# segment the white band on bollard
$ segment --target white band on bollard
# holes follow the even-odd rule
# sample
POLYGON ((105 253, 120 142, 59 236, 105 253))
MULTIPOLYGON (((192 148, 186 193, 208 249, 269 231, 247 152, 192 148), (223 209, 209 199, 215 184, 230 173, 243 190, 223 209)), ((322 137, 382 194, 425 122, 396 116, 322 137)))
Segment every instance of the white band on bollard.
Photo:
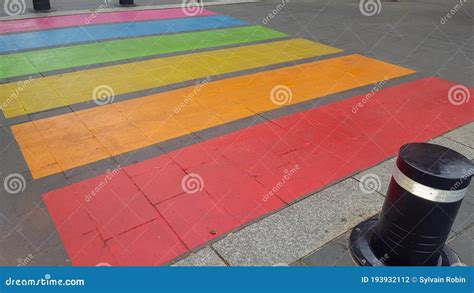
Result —
POLYGON ((396 164, 392 174, 394 180, 398 183, 398 185, 410 193, 417 196, 430 201, 443 203, 447 203, 456 202, 462 199, 467 191, 467 187, 463 189, 457 190, 443 190, 430 187, 417 182, 403 174, 396 164))

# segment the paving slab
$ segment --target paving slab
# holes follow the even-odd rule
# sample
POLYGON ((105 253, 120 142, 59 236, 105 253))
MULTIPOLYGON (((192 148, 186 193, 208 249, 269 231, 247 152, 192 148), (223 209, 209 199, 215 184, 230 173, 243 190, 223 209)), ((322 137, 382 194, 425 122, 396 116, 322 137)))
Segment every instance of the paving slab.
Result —
POLYGON ((186 266, 184 267, 193 266, 227 266, 223 261, 209 246, 205 248, 200 250, 188 256, 172 265, 173 266, 186 266))
POLYGON ((379 194, 363 194, 359 188, 356 180, 349 178, 340 183, 319 192, 258 222, 251 225, 237 232, 232 233, 223 239, 212 245, 225 260, 231 265, 240 265, 249 266, 262 265, 289 264, 297 260, 331 240, 363 220, 372 216, 380 210, 383 199, 379 194))
MULTIPOLYGON (((465 193, 464 202, 470 203, 468 204, 474 205, 474 191, 472 186, 474 185, 472 182, 471 184, 466 194, 465 193)), ((474 161, 470 161, 473 162, 474 164, 474 161)))
POLYGON ((21 234, 24 238, 34 250, 35 252, 41 250, 60 245, 62 243, 59 237, 56 229, 46 209, 38 206, 28 213, 19 218, 18 225, 16 231, 21 234))
POLYGON ((24 266, 71 266, 71 262, 67 254, 62 245, 57 245, 57 246, 42 250, 31 254, 23 258, 20 264, 24 266))
POLYGON ((298 261, 301 265, 310 266, 356 266, 356 264, 352 258, 348 245, 348 239, 351 232, 347 232, 330 242, 325 245, 319 249, 298 261))
POLYGON ((16 266, 25 258, 29 257, 30 255, 34 255, 35 251, 33 247, 27 242, 22 234, 18 232, 12 232, 11 234, 1 237, 0 238, 0 263, 3 265, 16 266))
POLYGON ((22 173, 28 171, 28 168, 19 149, 16 141, 9 127, 0 127, 0 153, 1 157, 0 172, 3 177, 7 176, 12 173, 22 173))
POLYGON ((469 227, 471 228, 466 229, 464 233, 458 236, 451 240, 448 244, 451 248, 453 248, 460 257, 462 262, 463 263, 469 266, 474 266, 474 253, 473 255, 474 247, 474 226, 469 227))
MULTIPOLYGON (((429 143, 431 143, 443 146, 451 149, 456 151, 465 156, 470 160, 474 160, 474 148, 473 148, 461 143, 454 140, 449 139, 446 135, 439 137, 429 141, 429 143)), ((474 132, 467 133, 466 130, 461 130, 463 131, 465 135, 469 136, 474 134, 474 132)), ((461 127, 462 128, 466 126, 461 127)), ((457 131, 459 130, 454 130, 457 131)))
POLYGON ((41 198, 42 193, 64 184, 65 178, 62 174, 53 176, 41 182, 32 180, 27 174, 20 174, 14 173, 8 175, 16 177, 10 177, 2 178, 0 189, 0 237, 6 237, 14 233, 20 233, 35 252, 41 249, 61 244, 55 228, 41 198), (17 185, 11 184, 9 189, 5 189, 4 183, 16 180, 17 185))
POLYGON ((474 123, 471 123, 464 126, 450 132, 444 135, 447 138, 465 145, 471 147, 469 148, 474 148, 474 123))
MULTIPOLYGON (((3 208, 0 212, 0 237, 4 238, 10 235, 15 232, 19 229, 20 219, 17 215, 16 217, 15 211, 11 208, 3 208)), ((0 191, 0 196, 9 196, 9 194, 3 191, 1 193, 0 191)))
MULTIPOLYGON (((474 225, 474 205, 469 202, 470 201, 464 200, 461 206, 454 223, 452 228, 452 232, 458 234, 463 233, 464 230, 473 225, 474 225)), ((470 197, 472 198, 474 194, 474 189, 472 183, 471 186, 468 191, 468 194, 466 194, 466 197, 470 197)))

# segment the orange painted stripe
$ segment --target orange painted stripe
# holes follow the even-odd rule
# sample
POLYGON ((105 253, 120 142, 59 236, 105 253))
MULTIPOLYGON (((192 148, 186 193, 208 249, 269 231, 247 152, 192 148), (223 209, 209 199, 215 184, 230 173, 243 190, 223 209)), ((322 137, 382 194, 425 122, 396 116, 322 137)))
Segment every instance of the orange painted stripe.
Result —
POLYGON ((25 85, 20 87, 16 81, 0 85, 0 107, 6 118, 29 114, 79 103, 91 101, 97 98, 107 101, 113 96, 135 92, 206 77, 256 68, 341 52, 339 49, 304 39, 292 39, 223 49, 172 56, 79 71, 37 78, 25 81, 25 85))
POLYGON ((359 55, 351 55, 314 62, 238 77, 217 81, 99 107, 13 126, 12 130, 19 144, 34 178, 39 178, 164 141, 197 131, 267 111, 365 85, 379 81, 413 73, 411 70, 359 55))

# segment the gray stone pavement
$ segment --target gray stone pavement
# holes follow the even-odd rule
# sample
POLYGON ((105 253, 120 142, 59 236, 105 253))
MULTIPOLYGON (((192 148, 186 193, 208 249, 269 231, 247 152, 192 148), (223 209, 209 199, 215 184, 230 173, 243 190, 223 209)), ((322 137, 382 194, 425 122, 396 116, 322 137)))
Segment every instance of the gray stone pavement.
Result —
MULTIPOLYGON (((467 5, 459 10, 444 24, 440 21, 453 7, 453 1, 401 1, 397 3, 382 2, 381 13, 370 17, 362 15, 357 1, 326 0, 322 1, 304 1, 290 0, 265 24, 264 20, 282 1, 263 1, 259 3, 207 7, 214 11, 246 20, 251 23, 264 25, 295 36, 310 39, 344 49, 348 53, 358 53, 417 70, 417 75, 389 81, 388 86, 421 77, 433 75, 474 87, 473 71, 474 47, 472 10, 467 5)), ((379 210, 390 176, 392 161, 387 161, 315 193, 285 209, 251 224, 204 248, 178 260, 174 265, 284 265, 295 264, 318 265, 349 265, 351 260, 347 252, 347 233, 357 223, 376 214, 379 210), (381 182, 378 192, 367 194, 361 193, 358 180, 366 173, 378 174, 381 182)), ((238 121, 148 148, 99 162, 87 167, 33 181, 15 141, 11 136, 9 126, 22 120, 6 120, 0 114, 0 178, 16 173, 21 174, 25 179, 25 190, 16 194, 7 193, 0 183, 0 265, 69 265, 68 258, 49 216, 41 200, 41 193, 96 175, 120 163, 124 165, 225 133, 262 121, 261 117, 238 121)), ((450 243, 462 256, 466 264, 472 265, 472 244, 474 200, 472 191, 464 202, 455 225, 450 243)), ((452 147, 472 159, 474 150, 474 123, 443 135, 432 142, 452 147)), ((333 95, 317 101, 270 112, 261 116, 275 118, 366 92, 371 90, 365 87, 333 95)), ((92 9, 88 5, 100 1, 68 1, 63 10, 92 9)), ((236 73, 223 76, 215 76, 213 80, 243 74, 236 73)), ((1 10, 6 0, 1 0, 0 5, 1 10)), ((71 111, 67 107, 56 111, 71 111)), ((133 98, 132 94, 124 99, 133 98)), ((36 119, 30 117, 20 119, 36 119)))

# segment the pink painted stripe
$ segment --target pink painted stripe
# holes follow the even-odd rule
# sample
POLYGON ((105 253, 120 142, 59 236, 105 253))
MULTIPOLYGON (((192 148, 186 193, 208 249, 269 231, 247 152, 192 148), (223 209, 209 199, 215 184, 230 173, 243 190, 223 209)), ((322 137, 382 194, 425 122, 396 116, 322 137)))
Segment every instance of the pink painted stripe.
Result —
MULTIPOLYGON (((112 12, 104 13, 92 13, 76 15, 46 17, 26 19, 3 21, 0 22, 0 33, 4 33, 23 32, 59 28, 77 26, 91 25, 124 22, 129 22, 151 20, 177 18, 182 18, 190 16, 189 13, 180 8, 175 8, 173 9, 147 10, 141 11, 112 12)), ((217 13, 207 10, 203 10, 192 15, 193 16, 205 16, 214 15, 217 13)))

